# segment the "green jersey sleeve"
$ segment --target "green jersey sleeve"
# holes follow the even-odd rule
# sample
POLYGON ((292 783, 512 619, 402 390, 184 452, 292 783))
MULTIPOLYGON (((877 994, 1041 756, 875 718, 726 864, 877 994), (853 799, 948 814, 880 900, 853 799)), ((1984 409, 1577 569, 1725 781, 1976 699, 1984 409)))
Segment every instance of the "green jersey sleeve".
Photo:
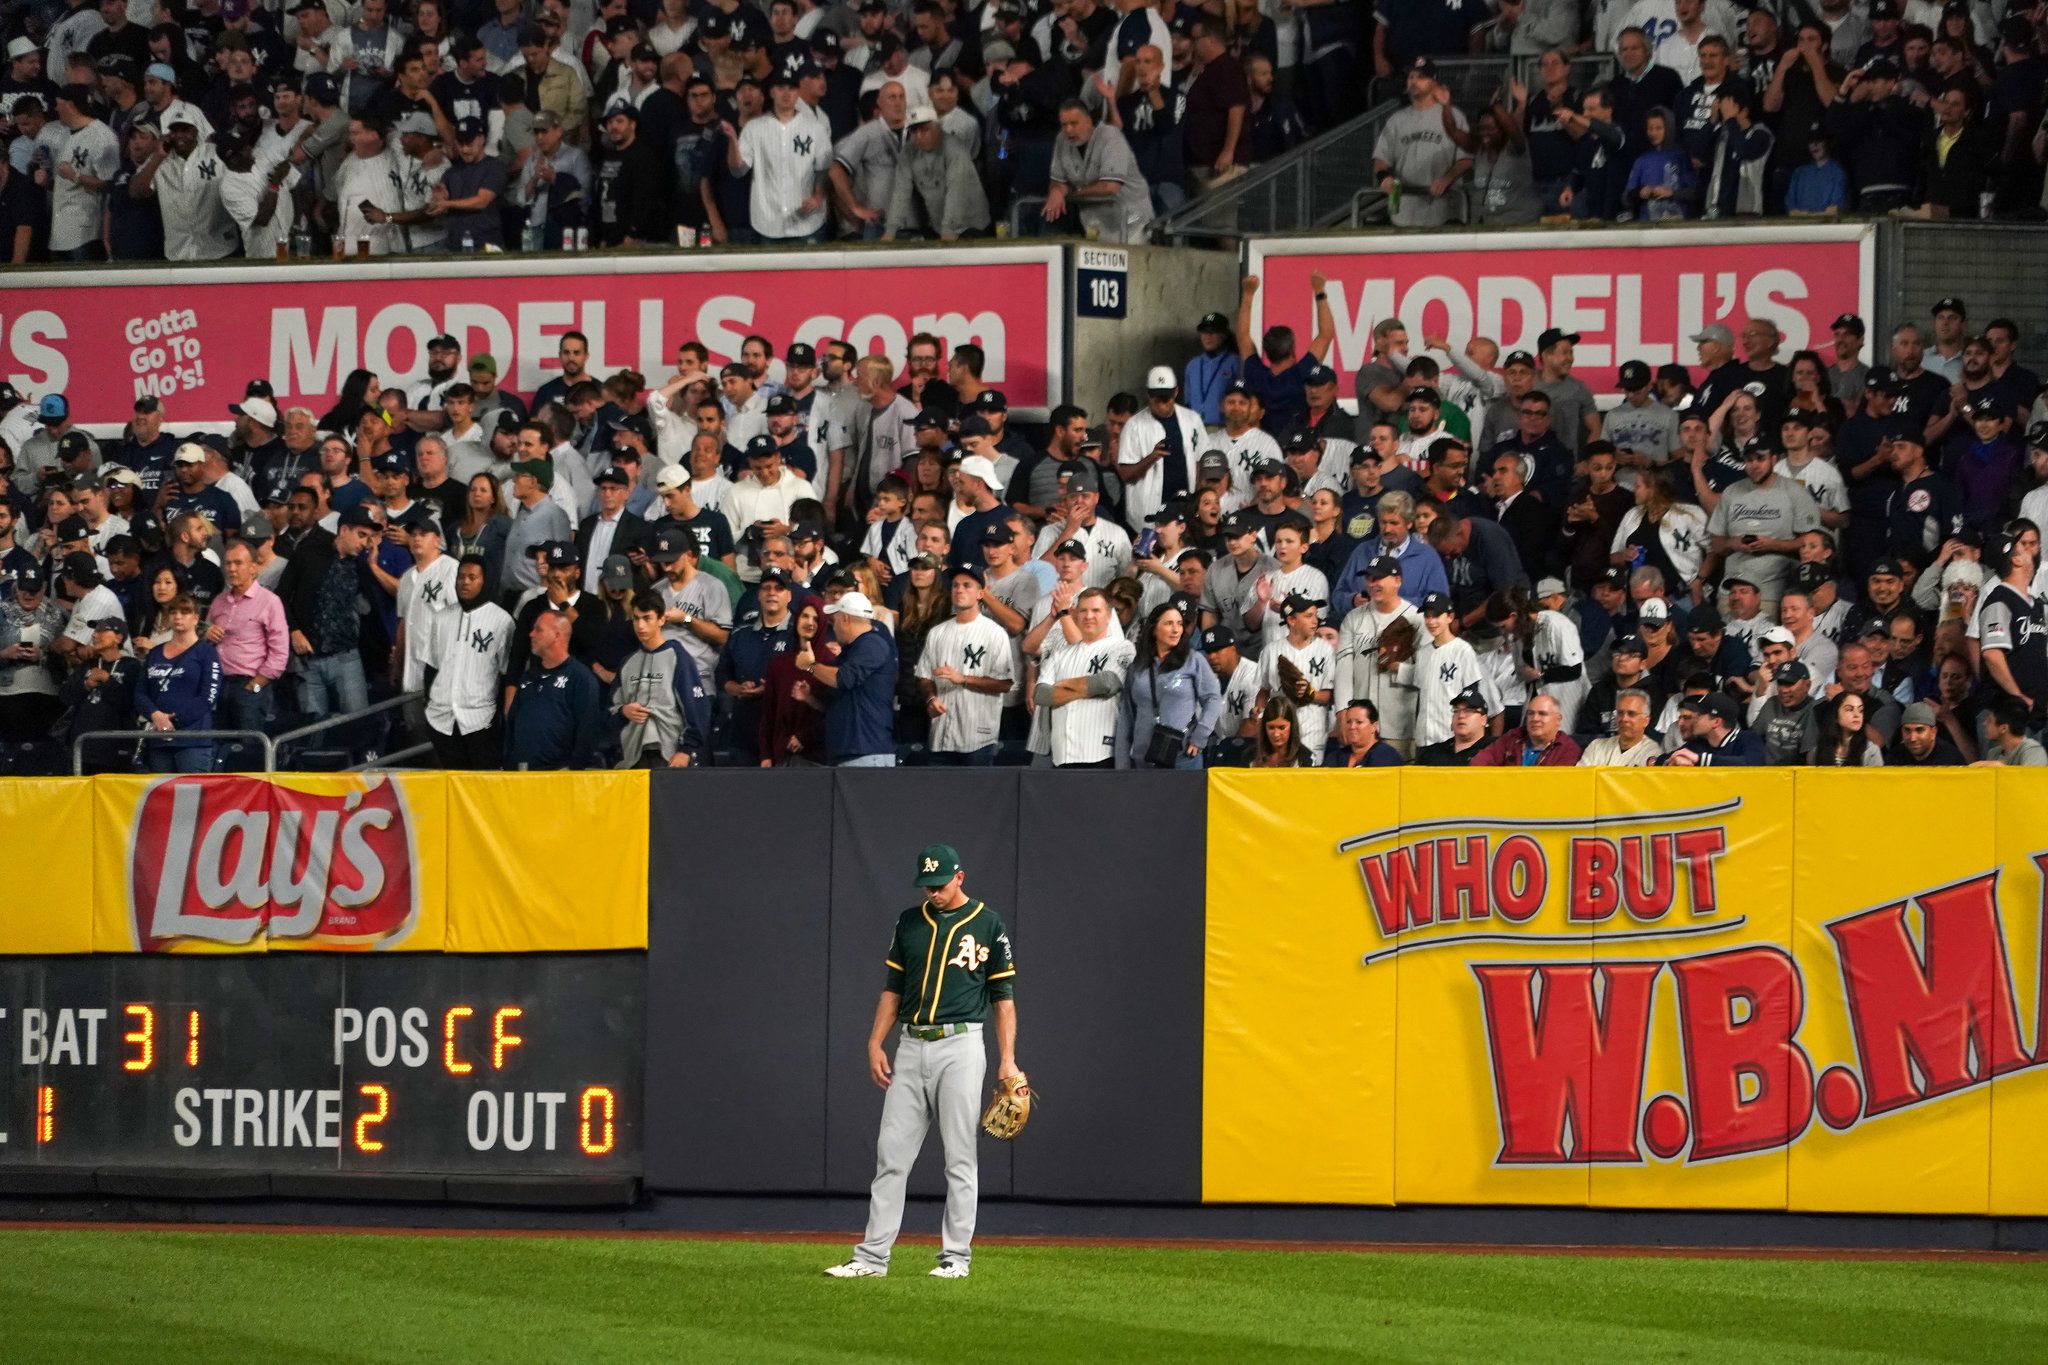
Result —
POLYGON ((986 967, 988 997, 996 1000, 1013 1000, 1016 968, 1007 927, 998 921, 986 967))
POLYGON ((904 993, 906 986, 905 968, 906 952, 903 942, 903 926, 900 920, 893 933, 890 947, 885 962, 885 989, 900 996, 904 993))

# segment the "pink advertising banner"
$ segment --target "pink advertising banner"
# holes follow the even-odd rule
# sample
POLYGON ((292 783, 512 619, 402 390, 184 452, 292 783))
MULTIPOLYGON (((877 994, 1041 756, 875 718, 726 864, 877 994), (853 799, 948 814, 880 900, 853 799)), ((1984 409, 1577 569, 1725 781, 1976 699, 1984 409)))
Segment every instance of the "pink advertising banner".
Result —
POLYGON ((62 392, 83 424, 122 424, 142 393, 160 397, 173 424, 224 421, 252 378, 268 379, 281 402, 321 408, 356 367, 377 371, 388 386, 425 376, 425 342, 444 331, 461 341, 465 355, 488 352, 498 360, 502 384, 526 395, 556 374, 559 337, 572 329, 589 336, 593 372, 633 367, 655 382, 672 371, 677 344, 699 339, 718 363, 736 357, 747 334, 762 333, 780 351, 791 343, 846 339, 859 351, 902 359, 910 334, 933 332, 946 350, 971 341, 987 353, 986 379, 1028 417, 1064 400, 1062 260, 1059 247, 996 246, 984 249, 628 256, 478 257, 464 262, 387 260, 294 266, 252 265, 125 271, 100 268, 10 274, 0 295, 0 375, 30 397, 62 392))
POLYGON ((1875 234, 1871 226, 1744 226, 1649 230, 1557 231, 1268 239, 1248 244, 1249 269, 1262 277, 1257 326, 1290 325, 1303 346, 1315 330, 1312 273, 1323 272, 1337 330, 1328 363, 1338 372, 1341 396, 1353 397, 1356 372, 1371 360, 1373 328, 1384 318, 1397 317, 1408 327, 1411 352, 1419 352, 1426 336, 1442 334, 1459 350, 1475 335, 1496 339, 1504 356, 1516 350, 1536 351, 1539 335, 1549 327, 1580 334, 1574 371, 1599 393, 1616 391, 1616 368, 1627 360, 1698 365, 1691 335, 1716 322, 1738 333, 1750 317, 1770 318, 1784 333, 1781 362, 1798 349, 1816 349, 1832 360, 1830 324, 1842 312, 1871 316, 1875 234))

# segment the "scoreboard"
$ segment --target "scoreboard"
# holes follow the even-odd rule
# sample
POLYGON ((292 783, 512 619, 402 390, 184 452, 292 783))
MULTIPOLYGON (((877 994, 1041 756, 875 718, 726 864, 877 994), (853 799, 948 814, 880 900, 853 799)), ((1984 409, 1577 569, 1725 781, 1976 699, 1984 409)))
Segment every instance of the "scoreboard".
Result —
POLYGON ((581 1177, 640 1174, 645 954, 636 952, 475 955, 270 952, 262 954, 0 958, 0 1174, 27 1169, 581 1177))

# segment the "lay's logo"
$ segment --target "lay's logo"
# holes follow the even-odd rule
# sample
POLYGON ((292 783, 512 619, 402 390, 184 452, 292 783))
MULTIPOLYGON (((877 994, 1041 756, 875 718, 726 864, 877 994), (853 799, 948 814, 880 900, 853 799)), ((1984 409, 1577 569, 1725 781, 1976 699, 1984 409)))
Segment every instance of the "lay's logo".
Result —
POLYGON ((389 948, 413 928, 420 910, 412 823, 397 783, 378 777, 334 795, 300 791, 270 780, 225 776, 182 776, 156 783, 145 793, 135 822, 129 860, 129 898, 136 941, 143 952, 165 951, 183 939, 246 947, 265 938, 334 947, 389 948))

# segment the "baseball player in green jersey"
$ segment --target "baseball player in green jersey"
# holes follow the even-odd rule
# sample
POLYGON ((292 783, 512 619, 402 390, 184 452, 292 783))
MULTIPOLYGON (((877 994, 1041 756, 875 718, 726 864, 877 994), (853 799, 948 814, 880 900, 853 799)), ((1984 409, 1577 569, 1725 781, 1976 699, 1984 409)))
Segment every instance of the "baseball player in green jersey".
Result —
POLYGON ((942 1137, 948 1190, 943 1225, 943 1244, 934 1278, 967 1277, 978 1196, 977 1145, 986 1062, 983 1028, 993 1017, 1001 1078, 1020 1073, 1015 1058, 1014 964, 1008 933, 995 911, 966 893, 957 852, 945 844, 932 844, 920 854, 916 883, 928 892, 921 904, 900 915, 886 961, 887 979, 876 1010, 868 1048, 871 1077, 886 1092, 866 1234, 848 1262, 828 1268, 827 1274, 842 1278, 885 1276, 902 1218, 907 1177, 935 1119, 942 1137), (900 1033, 893 1069, 883 1044, 892 1030, 900 1033))

